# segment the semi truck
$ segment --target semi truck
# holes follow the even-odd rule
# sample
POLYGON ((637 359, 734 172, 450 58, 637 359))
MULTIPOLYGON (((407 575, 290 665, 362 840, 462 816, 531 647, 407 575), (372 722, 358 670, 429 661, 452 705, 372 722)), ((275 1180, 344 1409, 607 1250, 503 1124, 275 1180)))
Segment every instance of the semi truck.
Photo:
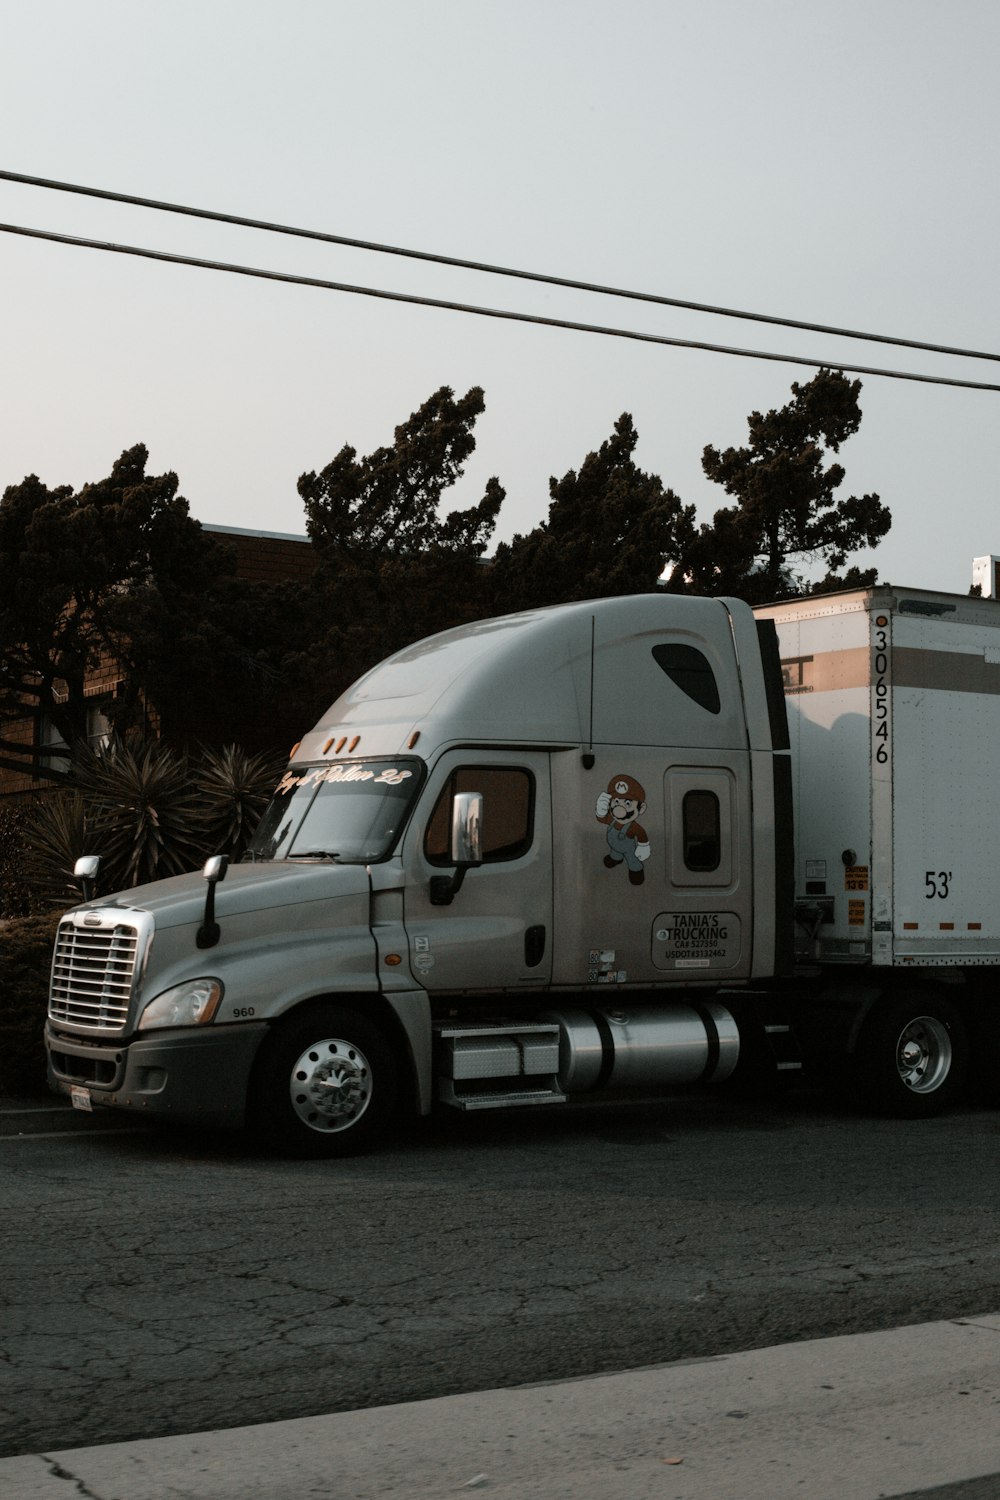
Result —
POLYGON ((994 751, 1000 740, 1000 602, 882 585, 752 609, 739 599, 643 594, 524 611, 442 632, 389 657, 346 691, 296 747, 243 861, 214 856, 203 871, 97 897, 97 856, 78 862, 84 900, 61 919, 55 942, 46 1037, 50 1086, 84 1109, 106 1107, 208 1126, 249 1126, 285 1152, 338 1156, 365 1149, 397 1121, 443 1107, 466 1112, 646 1096, 706 1082, 770 1090, 809 1067, 834 1090, 851 1090, 868 1108, 921 1118, 953 1105, 971 1079, 988 1089, 1000 1051, 996 988, 1000 958, 1000 883, 992 877, 1000 839, 994 751))

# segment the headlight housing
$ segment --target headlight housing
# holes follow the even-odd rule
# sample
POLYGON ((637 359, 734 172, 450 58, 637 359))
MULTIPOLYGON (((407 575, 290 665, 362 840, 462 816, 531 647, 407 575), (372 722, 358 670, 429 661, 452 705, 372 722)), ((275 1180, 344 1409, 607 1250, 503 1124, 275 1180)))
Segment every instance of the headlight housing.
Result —
POLYGON ((210 1024, 215 1017, 224 992, 223 983, 215 978, 205 977, 187 981, 163 992, 148 1003, 142 1013, 138 1025, 138 1030, 210 1024))

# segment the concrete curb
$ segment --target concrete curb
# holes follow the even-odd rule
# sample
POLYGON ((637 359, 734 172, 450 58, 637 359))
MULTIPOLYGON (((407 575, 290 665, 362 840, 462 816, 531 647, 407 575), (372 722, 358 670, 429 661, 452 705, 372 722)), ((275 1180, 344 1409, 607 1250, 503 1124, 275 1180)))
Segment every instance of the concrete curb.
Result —
POLYGON ((428 1500, 479 1490, 494 1500, 866 1500, 921 1494, 949 1485, 948 1495, 1000 1494, 1000 1319, 1000 1315, 926 1324, 883 1333, 833 1338, 551 1385, 492 1391, 245 1428, 0 1460, 0 1491, 23 1500, 65 1500, 73 1492, 100 1500, 428 1500), (976 1483, 996 1474, 995 1489, 976 1483))

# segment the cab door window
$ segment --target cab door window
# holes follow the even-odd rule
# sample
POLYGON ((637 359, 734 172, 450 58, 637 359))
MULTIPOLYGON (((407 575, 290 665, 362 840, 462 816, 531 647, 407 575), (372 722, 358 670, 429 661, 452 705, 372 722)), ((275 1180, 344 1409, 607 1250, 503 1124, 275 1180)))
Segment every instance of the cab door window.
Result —
POLYGON ((529 772, 520 768, 471 766, 456 768, 448 778, 436 803, 425 832, 424 847, 425 856, 432 865, 448 866, 452 863, 450 849, 451 811, 454 795, 465 792, 477 792, 483 795, 483 864, 519 859, 530 850, 533 836, 534 802, 534 780, 529 772))

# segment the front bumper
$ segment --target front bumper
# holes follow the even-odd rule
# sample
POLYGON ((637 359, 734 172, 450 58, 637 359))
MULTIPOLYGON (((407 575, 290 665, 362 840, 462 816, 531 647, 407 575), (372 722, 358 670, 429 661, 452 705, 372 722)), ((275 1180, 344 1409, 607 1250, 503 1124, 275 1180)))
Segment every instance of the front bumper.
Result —
POLYGON ((92 1106, 116 1108, 210 1126, 241 1127, 245 1122, 249 1077, 259 1046, 269 1027, 259 1022, 217 1028, 186 1028, 139 1036, 129 1042, 118 1045, 72 1037, 48 1024, 45 1035, 50 1089, 69 1096, 74 1088, 87 1088, 92 1106))

